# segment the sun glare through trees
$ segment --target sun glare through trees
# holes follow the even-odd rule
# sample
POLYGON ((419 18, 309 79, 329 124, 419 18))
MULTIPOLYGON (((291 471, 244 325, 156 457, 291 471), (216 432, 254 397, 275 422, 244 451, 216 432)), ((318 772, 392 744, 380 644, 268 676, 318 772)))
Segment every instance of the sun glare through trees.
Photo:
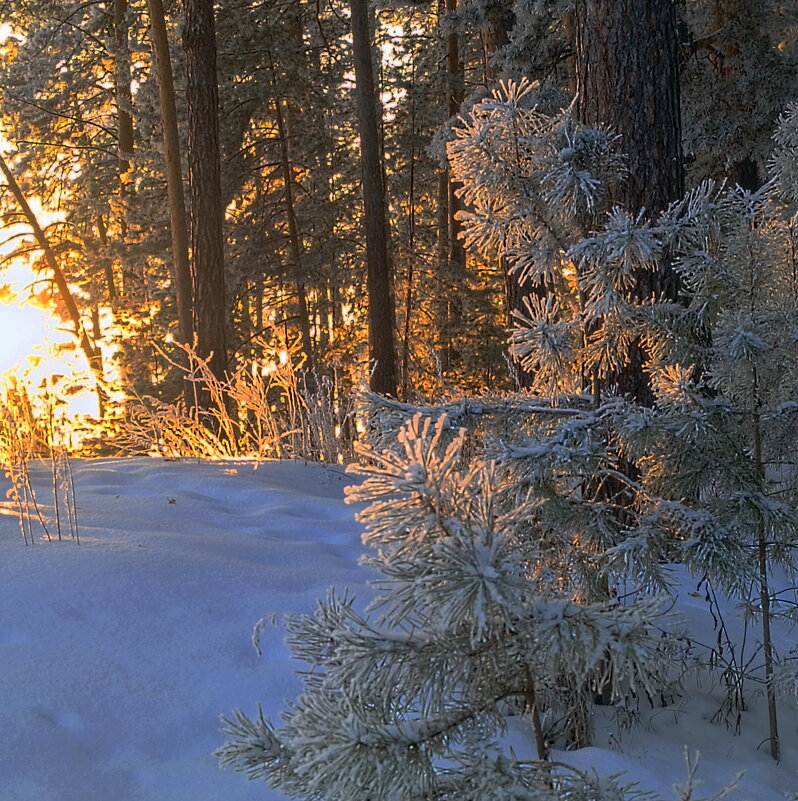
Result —
MULTIPOLYGON (((4 284, 2 291, 2 307, 0 307, 0 372, 4 373, 12 369, 20 369, 25 366, 29 356, 33 356, 35 351, 41 348, 45 338, 46 314, 43 310, 29 304, 23 305, 20 297, 14 290, 16 284, 4 284)), ((4 277, 6 281, 11 277, 9 270, 4 277)))
MULTIPOLYGON (((65 417, 86 416, 97 417, 97 400, 91 389, 91 383, 84 360, 75 352, 74 341, 53 312, 47 301, 25 300, 25 289, 18 296, 13 289, 20 285, 6 283, 3 288, 3 296, 0 307, 0 382, 6 384, 10 378, 17 385, 25 385, 32 397, 51 395, 50 400, 57 403, 65 417)), ((33 277, 26 268, 8 271, 5 276, 6 281, 15 274, 24 281, 33 277)))
POLYGON ((7 262, 0 277, 0 382, 7 384, 10 380, 17 386, 24 386, 32 398, 49 396, 46 403, 55 403, 64 417, 97 417, 97 399, 93 392, 86 362, 76 348, 74 339, 58 313, 52 294, 52 283, 43 272, 32 270, 29 256, 13 257, 13 248, 19 246, 20 231, 14 227, 11 231, 15 235, 0 250, 7 262))

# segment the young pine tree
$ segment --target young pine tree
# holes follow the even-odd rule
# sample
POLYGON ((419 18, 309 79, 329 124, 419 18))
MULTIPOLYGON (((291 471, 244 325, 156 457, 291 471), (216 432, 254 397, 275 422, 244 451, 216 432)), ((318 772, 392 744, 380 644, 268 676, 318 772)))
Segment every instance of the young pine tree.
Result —
POLYGON ((434 422, 416 415, 400 432, 401 453, 363 451, 371 466, 358 469, 366 481, 350 490, 349 500, 369 503, 358 518, 367 524, 366 542, 374 548, 366 564, 380 574, 370 614, 360 614, 346 597, 331 593, 312 614, 288 619, 290 650, 310 665, 302 693, 284 715, 284 725, 277 730, 260 715, 252 720, 239 711, 227 727, 234 739, 219 751, 222 763, 262 779, 288 795, 302 798, 395 800, 411 798, 440 799, 619 799, 624 790, 616 783, 546 763, 548 744, 543 726, 544 700, 566 689, 610 682, 616 698, 637 688, 653 694, 662 684, 670 642, 662 637, 663 601, 654 597, 624 606, 612 599, 592 603, 578 599, 534 523, 533 504, 503 502, 501 471, 487 463, 463 469, 464 431, 444 445, 445 416, 434 422), (499 745, 509 703, 526 710, 539 760, 522 762, 499 745))

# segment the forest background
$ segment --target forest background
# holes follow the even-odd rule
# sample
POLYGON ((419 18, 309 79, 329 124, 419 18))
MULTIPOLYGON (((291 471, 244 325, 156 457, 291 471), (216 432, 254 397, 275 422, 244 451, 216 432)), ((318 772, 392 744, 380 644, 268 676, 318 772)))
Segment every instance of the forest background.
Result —
MULTIPOLYGON (((493 220, 497 235, 487 248, 463 247, 463 225, 472 225, 445 149, 461 116, 505 80, 527 78, 537 83, 524 102, 550 114, 569 106, 580 123, 608 125, 618 135, 632 177, 603 202, 654 213, 706 178, 726 178, 752 191, 762 185, 775 122, 796 89, 796 13, 791 4, 748 0, 663 3, 541 2, 380 3, 374 6, 293 2, 168 3, 115 0, 111 2, 4 2, 0 112, 6 142, 4 220, 34 229, 33 238, 13 229, 17 247, 3 257, 7 263, 34 251, 38 291, 48 293, 72 329, 106 401, 114 383, 143 398, 172 403, 184 394, 186 358, 179 344, 190 345, 218 379, 254 365, 272 371, 288 360, 304 368, 303 386, 337 406, 366 378, 377 392, 413 401, 532 386, 535 377, 507 355, 507 332, 541 288, 516 268, 507 242, 508 220, 493 220), (43 227, 26 204, 35 198, 53 215, 43 227)), ((208 403, 192 382, 188 405, 208 403)))

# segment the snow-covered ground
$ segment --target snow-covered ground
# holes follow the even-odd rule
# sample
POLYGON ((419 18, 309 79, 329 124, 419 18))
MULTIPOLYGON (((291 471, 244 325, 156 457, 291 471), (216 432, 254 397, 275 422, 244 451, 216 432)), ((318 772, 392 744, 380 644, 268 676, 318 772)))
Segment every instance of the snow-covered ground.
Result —
MULTIPOLYGON (((265 633, 263 657, 258 656, 251 642, 252 626, 265 614, 309 610, 330 584, 364 594, 365 571, 356 564, 362 548, 352 509, 343 504, 343 487, 351 480, 339 469, 285 462, 263 464, 256 470, 244 462, 178 462, 132 459, 75 461, 81 542, 44 542, 25 548, 10 504, 4 504, 0 524, 0 801, 276 801, 281 797, 266 786, 218 769, 212 752, 224 742, 219 717, 239 707, 252 714, 261 702, 267 715, 276 720, 285 698, 295 696, 299 685, 277 629, 265 633)), ((645 712, 643 726, 624 734, 600 725, 596 747, 557 756, 578 766, 609 773, 625 772, 643 788, 671 798, 670 787, 684 776, 684 746, 703 755, 700 771, 707 795, 743 770, 746 774, 732 800, 782 801, 798 790, 798 716, 792 706, 782 709, 783 760, 777 767, 760 744, 767 732, 761 697, 744 713, 740 737, 710 723, 719 699, 692 692, 669 708, 645 712)), ((685 608, 698 639, 714 636, 703 598, 685 594, 685 608)), ((509 735, 518 748, 531 741, 518 720, 509 735)), ((47 471, 36 467, 44 488, 47 471)))

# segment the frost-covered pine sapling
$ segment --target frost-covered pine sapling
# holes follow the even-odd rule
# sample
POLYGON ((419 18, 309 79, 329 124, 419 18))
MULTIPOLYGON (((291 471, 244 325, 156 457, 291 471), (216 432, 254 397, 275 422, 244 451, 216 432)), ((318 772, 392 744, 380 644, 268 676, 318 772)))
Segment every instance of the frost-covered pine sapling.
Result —
POLYGON ((561 431, 539 429, 530 443, 510 442, 502 458, 539 477, 545 460, 523 456, 549 447, 550 476, 540 478, 538 518, 551 511, 552 521, 573 509, 573 535, 583 529, 599 533, 592 544, 608 581, 626 574, 646 587, 661 586, 666 578, 659 566, 667 559, 680 562, 743 595, 754 581, 758 587, 768 704, 771 714, 771 749, 778 754, 770 617, 769 565, 776 560, 790 562, 795 527, 792 452, 795 442, 795 420, 798 254, 798 107, 790 108, 780 123, 771 184, 754 195, 703 184, 655 220, 613 209, 602 223, 607 183, 623 175, 610 135, 572 125, 567 114, 549 118, 531 107, 532 86, 509 84, 474 108, 448 148, 454 174, 462 181, 469 211, 462 214, 467 242, 487 255, 493 253, 526 277, 531 290, 512 336, 513 356, 536 377, 535 389, 553 395, 599 388, 607 399, 606 387, 626 366, 630 345, 639 341, 650 359, 646 367, 657 403, 653 410, 610 398, 593 419, 569 420, 561 431), (641 302, 635 291, 635 280, 646 271, 659 270, 664 259, 679 273, 684 305, 652 297, 641 302), (559 459, 558 436, 580 427, 591 432, 599 461, 559 459), (610 499, 591 469, 617 473, 610 499), (584 513, 594 513, 592 528, 584 513))
POLYGON ((775 181, 755 194, 704 184, 670 209, 659 223, 683 283, 687 306, 679 315, 671 309, 651 309, 652 331, 648 344, 655 357, 650 369, 657 400, 656 413, 628 409, 618 421, 620 440, 643 470, 642 483, 652 496, 663 498, 658 507, 662 520, 670 519, 681 545, 681 560, 693 570, 744 596, 752 582, 758 587, 765 683, 770 724, 770 751, 776 760, 780 754, 774 679, 776 656, 772 642, 770 573, 774 562, 793 566, 792 550, 798 542, 794 449, 798 446, 796 390, 798 383, 798 297, 793 259, 795 236, 793 211, 775 191, 783 176, 775 181))
POLYGON ((363 797, 375 801, 476 799, 623 799, 618 782, 596 781, 546 763, 548 744, 542 722, 545 700, 566 676, 576 686, 609 679, 616 697, 633 685, 653 694, 662 681, 669 643, 662 633, 665 624, 662 600, 653 597, 625 606, 609 599, 598 603, 579 602, 546 569, 554 554, 542 553, 530 524, 532 508, 525 502, 502 506, 499 471, 490 462, 462 468, 463 433, 442 447, 445 418, 434 422, 416 416, 400 431, 401 453, 365 451, 364 483, 349 490, 350 500, 369 504, 358 516, 368 526, 364 541, 374 549, 365 562, 381 575, 374 583, 378 594, 368 614, 360 614, 348 599, 332 593, 311 615, 294 617, 287 622, 291 652, 309 664, 302 694, 287 707, 282 728, 238 713, 227 729, 234 739, 220 751, 223 763, 267 781, 290 796, 340 801, 363 797), (525 704, 539 761, 523 762, 499 747, 508 703, 521 699, 525 704))
POLYGON ((625 176, 623 158, 616 148, 617 138, 604 130, 576 125, 568 111, 553 116, 542 113, 534 105, 536 85, 525 80, 504 83, 490 97, 476 103, 454 131, 455 137, 447 147, 452 176, 460 183, 465 210, 459 212, 465 244, 489 259, 498 257, 505 272, 513 345, 511 355, 534 378, 533 391, 551 395, 582 391, 592 383, 591 365, 585 361, 585 347, 592 330, 585 316, 586 295, 569 252, 594 227, 607 202, 607 187, 625 176), (519 285, 524 299, 511 297, 510 285, 519 285))

